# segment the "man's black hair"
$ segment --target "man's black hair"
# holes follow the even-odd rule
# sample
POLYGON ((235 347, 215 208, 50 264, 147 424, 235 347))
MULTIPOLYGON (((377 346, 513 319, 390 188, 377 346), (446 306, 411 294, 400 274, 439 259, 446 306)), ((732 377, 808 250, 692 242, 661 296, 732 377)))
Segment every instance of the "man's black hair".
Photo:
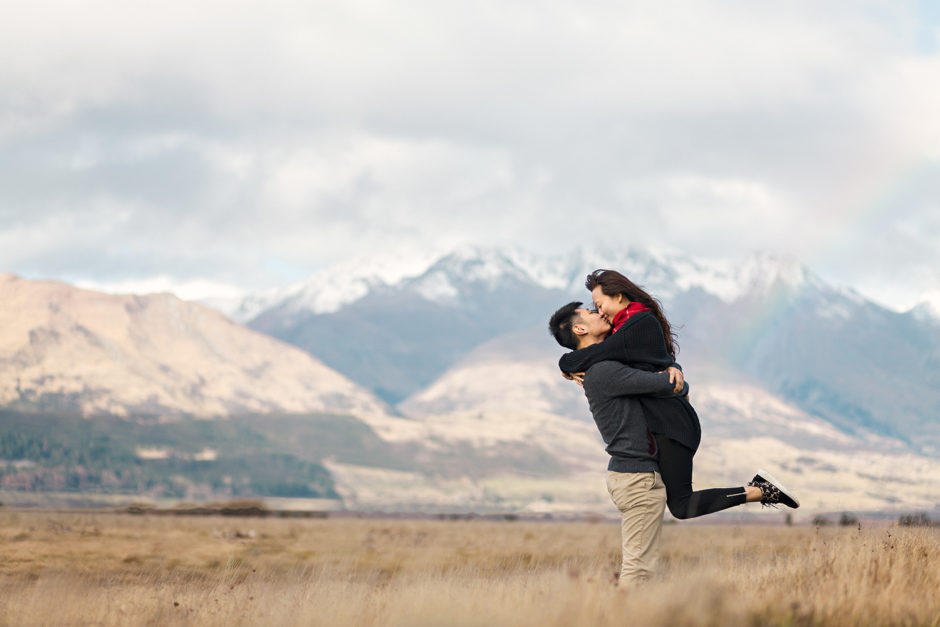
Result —
POLYGON ((557 310, 552 316, 549 322, 549 332, 561 346, 568 348, 572 350, 577 350, 579 346, 579 339, 574 333, 572 328, 577 316, 576 310, 582 306, 582 302, 575 301, 567 304, 557 310))

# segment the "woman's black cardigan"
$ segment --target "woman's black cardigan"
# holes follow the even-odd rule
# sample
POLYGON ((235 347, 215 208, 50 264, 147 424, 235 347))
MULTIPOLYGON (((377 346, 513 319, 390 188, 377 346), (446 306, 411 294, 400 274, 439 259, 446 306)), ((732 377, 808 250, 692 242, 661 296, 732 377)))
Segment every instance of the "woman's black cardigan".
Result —
MULTIPOLYGON (((564 355, 560 358, 559 365, 562 371, 567 373, 584 372, 591 366, 601 361, 616 361, 637 369, 648 371, 659 371, 677 365, 667 349, 662 328, 658 320, 651 312, 643 311, 633 315, 615 332, 602 342, 564 355)), ((701 441, 701 429, 698 417, 688 400, 688 384, 684 384, 685 389, 679 394, 662 397, 649 395, 635 397, 642 405, 649 429, 652 433, 666 436, 695 451, 701 441)))

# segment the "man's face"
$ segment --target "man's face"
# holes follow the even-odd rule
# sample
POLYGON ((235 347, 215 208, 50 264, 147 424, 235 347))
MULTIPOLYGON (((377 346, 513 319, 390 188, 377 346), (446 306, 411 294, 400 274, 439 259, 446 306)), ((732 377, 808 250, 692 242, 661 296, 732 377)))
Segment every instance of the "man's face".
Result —
POLYGON ((609 323, 599 313, 583 308, 579 308, 575 310, 579 318, 573 325, 573 329, 578 336, 589 338, 593 340, 601 339, 605 337, 609 334, 611 327, 609 323))

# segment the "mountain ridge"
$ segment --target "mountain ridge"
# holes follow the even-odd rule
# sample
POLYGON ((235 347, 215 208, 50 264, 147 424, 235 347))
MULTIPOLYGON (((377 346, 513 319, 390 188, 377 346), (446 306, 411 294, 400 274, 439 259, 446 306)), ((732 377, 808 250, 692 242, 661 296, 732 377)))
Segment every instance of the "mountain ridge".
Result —
POLYGON ((386 406, 368 392, 300 350, 238 325, 217 311, 164 294, 146 295, 112 295, 76 288, 60 282, 27 280, 5 273, 0 279, 0 392, 0 404, 9 408, 72 411, 83 414, 224 416, 234 413, 265 411, 306 411, 343 410, 369 414, 387 412, 386 406))
MULTIPOLYGON (((421 274, 379 287, 330 314, 283 312, 275 305, 247 324, 304 349, 396 406, 426 389, 479 346, 502 336, 545 325, 550 313, 566 301, 590 299, 581 281, 596 267, 618 268, 662 301, 667 316, 679 332, 680 360, 693 381, 721 375, 751 379, 848 432, 862 428, 903 439, 923 452, 940 450, 940 428, 935 418, 940 404, 940 342, 933 319, 925 309, 899 314, 870 301, 851 288, 831 285, 794 259, 756 253, 739 263, 697 259, 670 251, 651 252, 640 249, 592 249, 540 258, 515 249, 469 248, 439 257, 421 274), (918 384, 902 373, 913 364, 924 372, 918 384)), ((527 342, 544 342, 533 333, 527 342)))
MULTIPOLYGON (((1 423, 0 441, 8 461, 0 460, 0 482, 7 487, 90 485, 109 489, 165 481, 164 492, 198 498, 263 490, 272 495, 340 495, 346 506, 365 509, 492 511, 593 511, 610 506, 598 477, 605 464, 603 448, 580 388, 560 377, 556 359, 563 351, 547 333, 545 318, 560 304, 583 293, 580 271, 556 272, 553 285, 566 281, 577 294, 538 285, 527 274, 492 272, 507 261, 471 258, 444 261, 427 279, 445 278, 458 294, 444 293, 441 301, 428 300, 417 281, 382 285, 334 313, 309 315, 327 328, 316 343, 317 351, 359 352, 361 372, 397 368, 405 378, 414 378, 414 361, 442 355, 426 369, 430 376, 396 406, 406 417, 394 417, 386 404, 298 349, 242 327, 218 314, 167 295, 114 297, 6 275, 0 276, 0 373, 48 392, 63 388, 62 376, 99 384, 118 374, 169 385, 166 394, 186 400, 172 408, 143 396, 145 405, 130 403, 119 386, 68 390, 88 402, 85 413, 104 425, 117 424, 96 414, 123 409, 122 435, 92 431, 80 442, 57 443, 73 468, 27 457, 46 446, 40 412, 16 420, 36 420, 31 441, 23 442, 16 423, 1 423), (127 474, 113 476, 107 455, 118 455, 127 474), (253 478, 253 464, 281 469, 253 478), (91 474, 83 455, 99 455, 91 474), (222 421, 191 420, 196 415, 228 417, 222 421), (224 362, 220 378, 204 368, 224 362), (183 470, 190 473, 182 485, 171 477, 183 470), (200 396, 216 399, 199 411, 200 396), (213 379, 228 377, 228 385, 213 387, 213 379), (279 397, 286 381, 293 382, 285 399, 279 397), (15 291, 33 287, 32 300, 15 291), (322 390, 304 387, 319 378, 322 390), (146 458, 158 450, 166 459, 146 458), (109 388, 118 392, 106 403, 109 388)), ((681 357, 703 425, 703 446, 696 458, 696 485, 739 485, 760 465, 781 469, 805 498, 805 511, 930 509, 940 493, 929 477, 940 474, 940 464, 924 446, 937 426, 930 391, 898 374, 902 362, 926 369, 938 355, 917 316, 892 313, 851 293, 785 268, 751 284, 744 296, 728 302, 696 285, 663 296, 669 315, 683 328, 681 357), (877 399, 890 396, 909 415, 888 431, 892 418, 877 399)), ((680 270, 639 255, 629 268, 647 269, 655 280, 675 283, 680 270)), ((719 276, 747 276, 748 271, 732 269, 719 276)))

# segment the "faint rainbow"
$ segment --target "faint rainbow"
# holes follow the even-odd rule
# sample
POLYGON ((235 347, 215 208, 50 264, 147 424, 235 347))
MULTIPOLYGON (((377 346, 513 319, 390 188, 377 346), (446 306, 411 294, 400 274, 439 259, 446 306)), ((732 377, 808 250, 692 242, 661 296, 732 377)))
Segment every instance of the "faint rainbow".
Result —
MULTIPOLYGON (((851 229, 856 233, 863 233, 866 226, 875 227, 894 212, 905 199, 912 197, 912 191, 923 184, 933 181, 940 160, 928 157, 920 153, 913 156, 908 152, 900 158, 886 159, 869 159, 856 178, 858 185, 849 186, 840 193, 834 193, 822 202, 828 214, 825 219, 833 224, 830 237, 822 239, 814 251, 801 262, 810 269, 819 265, 823 257, 847 253, 852 246, 857 244, 847 232, 851 229)), ((740 359, 759 342, 792 315, 798 303, 792 300, 794 294, 789 290, 772 289, 767 293, 769 297, 744 315, 745 322, 733 339, 728 353, 734 359, 740 359)))

